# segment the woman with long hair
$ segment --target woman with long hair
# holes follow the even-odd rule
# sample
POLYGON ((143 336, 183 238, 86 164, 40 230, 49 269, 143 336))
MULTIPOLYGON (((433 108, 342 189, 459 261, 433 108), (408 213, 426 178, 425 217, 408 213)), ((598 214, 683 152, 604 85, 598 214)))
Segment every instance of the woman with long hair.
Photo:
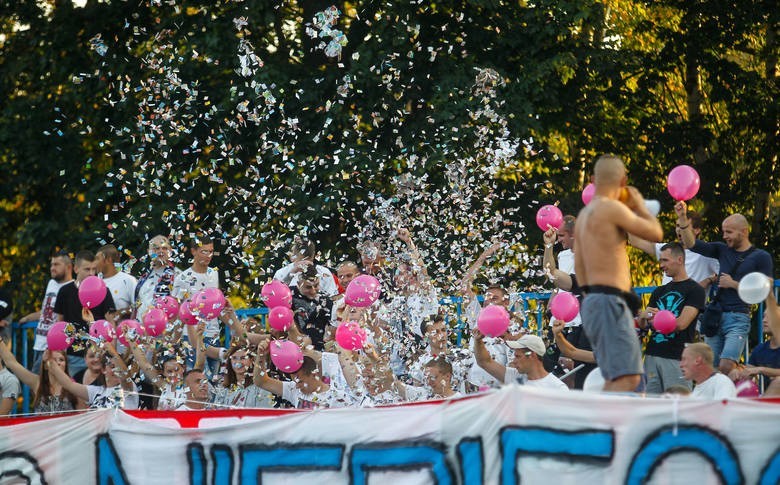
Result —
POLYGON ((270 392, 266 391, 255 385, 253 376, 254 366, 254 359, 246 346, 233 345, 227 352, 225 356, 226 366, 226 372, 222 385, 215 387, 212 402, 215 407, 269 408, 274 406, 274 397, 270 392))
MULTIPOLYGON (((34 413, 51 413, 73 411, 77 406, 78 402, 77 397, 66 389, 50 375, 47 366, 41 366, 40 374, 33 373, 20 364, 5 343, 0 338, 0 357, 8 369, 12 372, 26 385, 34 390, 34 395, 32 408, 34 413)), ((51 351, 51 357, 54 362, 64 373, 68 375, 68 362, 66 353, 62 351, 51 351)))

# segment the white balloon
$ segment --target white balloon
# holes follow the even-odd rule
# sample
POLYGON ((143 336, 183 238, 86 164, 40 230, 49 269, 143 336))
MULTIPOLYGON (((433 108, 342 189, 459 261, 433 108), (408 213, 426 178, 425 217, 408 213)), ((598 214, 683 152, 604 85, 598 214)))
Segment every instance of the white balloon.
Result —
POLYGON ((606 383, 600 368, 596 367, 587 375, 583 384, 583 392, 598 393, 603 392, 604 387, 606 383))
POLYGON ((660 211, 661 205, 660 207, 660 202, 657 200, 650 199, 646 199, 645 202, 646 207, 649 212, 655 217, 657 217, 657 216, 660 211))
POLYGON ((762 273, 758 272, 753 272, 744 276, 740 281, 738 287, 738 293, 740 297, 745 303, 752 304, 758 304, 765 300, 771 290, 771 281, 769 277, 762 273))

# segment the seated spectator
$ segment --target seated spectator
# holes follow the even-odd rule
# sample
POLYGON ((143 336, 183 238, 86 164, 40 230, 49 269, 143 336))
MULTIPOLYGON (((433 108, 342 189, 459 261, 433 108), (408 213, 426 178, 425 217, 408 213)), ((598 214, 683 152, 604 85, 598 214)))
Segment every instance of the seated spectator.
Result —
POLYGON ((506 384, 518 382, 522 374, 527 375, 526 386, 562 390, 568 390, 567 386, 558 378, 545 370, 542 359, 546 352, 546 348, 542 339, 535 335, 524 335, 519 340, 507 341, 507 345, 512 351, 511 360, 507 366, 500 364, 491 358, 483 342, 484 335, 478 330, 473 330, 475 345, 475 355, 477 364, 488 372, 496 379, 506 384))
MULTIPOLYGON (((76 409, 78 402, 76 397, 65 389, 55 380, 51 376, 46 366, 42 366, 39 374, 33 373, 20 364, 2 340, 0 340, 0 361, 4 363, 8 370, 12 371, 23 383, 33 390, 33 401, 32 408, 34 413, 47 413, 66 412, 76 409)), ((52 358, 66 375, 68 372, 68 360, 65 351, 51 351, 52 358)), ((8 405, 4 398, 1 406, 8 405)), ((6 388, 2 386, 4 397, 6 388)))
POLYGON ((680 364, 684 378, 692 381, 696 384, 690 396, 705 399, 724 399, 736 397, 737 391, 732 381, 725 375, 715 370, 714 365, 714 355, 712 349, 705 343, 698 342, 689 345, 684 349, 680 364))
POLYGON ((56 362, 49 351, 43 357, 49 371, 63 388, 80 399, 84 400, 91 409, 108 408, 138 409, 139 403, 138 389, 129 377, 129 368, 118 354, 112 344, 106 343, 107 352, 103 357, 102 363, 105 382, 104 386, 85 385, 74 382, 56 362))

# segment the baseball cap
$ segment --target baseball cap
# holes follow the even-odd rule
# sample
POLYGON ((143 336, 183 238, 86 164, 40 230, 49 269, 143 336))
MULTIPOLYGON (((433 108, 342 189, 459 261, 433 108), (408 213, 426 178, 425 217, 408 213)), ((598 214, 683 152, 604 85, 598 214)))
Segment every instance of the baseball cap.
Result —
POLYGON ((525 335, 517 340, 508 340, 505 342, 507 346, 513 349, 528 349, 540 356, 544 356, 546 349, 544 342, 538 335, 525 335))

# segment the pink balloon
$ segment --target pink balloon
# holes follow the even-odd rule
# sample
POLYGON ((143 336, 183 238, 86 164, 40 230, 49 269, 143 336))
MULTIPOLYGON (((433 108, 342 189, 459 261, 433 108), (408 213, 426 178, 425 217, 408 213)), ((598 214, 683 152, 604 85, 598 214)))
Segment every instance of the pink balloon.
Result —
POLYGON ((191 308, 196 308, 204 319, 210 320, 218 317, 222 312, 226 305, 226 300, 222 291, 217 288, 205 288, 205 289, 197 293, 193 296, 191 308))
POLYGON ((196 325, 198 322, 197 314, 193 313, 192 304, 191 300, 187 299, 181 303, 178 314, 180 319, 184 324, 189 325, 196 325))
POLYGON ((271 327, 272 328, 278 331, 284 332, 288 330, 293 323, 294 315, 293 311, 289 308, 285 306, 279 306, 270 310, 268 316, 268 322, 271 327))
POLYGON ((137 321, 128 319, 120 322, 117 329, 118 341, 125 346, 129 346, 128 339, 135 341, 139 337, 144 335, 144 327, 137 321))
POLYGON ((585 205, 589 204, 595 194, 595 186, 593 183, 589 183, 584 189, 581 196, 582 200, 585 205))
POLYGON ((504 334, 508 329, 510 322, 510 318, 509 314, 505 308, 501 306, 492 304, 483 308, 478 315, 477 322, 478 329, 484 334, 490 337, 497 337, 504 334))
POLYGON ((146 312, 143 318, 143 325, 147 335, 154 337, 156 337, 163 334, 166 328, 167 322, 167 317, 165 311, 159 308, 152 308, 146 312))
POLYGON ((675 315, 670 310, 661 310, 655 314, 653 318, 652 325, 655 330, 662 334, 667 335, 674 332, 677 324, 675 315))
POLYGON ((682 201, 692 199, 697 193, 700 187, 700 178, 698 173, 693 167, 686 165, 680 165, 671 170, 667 179, 667 188, 672 197, 678 201, 682 201))
POLYGON ((179 302, 175 297, 168 295, 169 296, 160 297, 155 300, 154 306, 163 310, 165 313, 167 319, 172 319, 178 315, 179 307, 179 302))
POLYGON ((361 349, 364 347, 367 338, 366 331, 361 327, 359 323, 352 321, 344 322, 339 325, 335 333, 335 340, 339 346, 346 350, 353 351, 361 349))
POLYGON ((379 281, 373 276, 364 274, 358 276, 350 282, 345 292, 344 296, 346 304, 355 307, 367 307, 372 305, 380 296, 381 290, 379 281))
POLYGON ((80 283, 78 290, 78 296, 82 305, 91 309, 96 307, 102 303, 107 294, 105 282, 100 278, 96 276, 89 276, 80 283))
POLYGON ((116 331, 114 327, 110 322, 101 319, 96 321, 91 324, 89 331, 90 335, 95 338, 107 342, 111 342, 115 339, 116 335, 116 331))
POLYGON ((262 287, 261 293, 261 297, 267 308, 274 308, 280 306, 292 307, 292 293, 289 287, 280 281, 274 280, 267 283, 262 287))
POLYGON ((75 340, 74 331, 74 327, 67 322, 62 321, 52 324, 47 333, 47 343, 48 349, 55 351, 63 351, 69 348, 75 340))
POLYGON ((563 291, 559 291, 552 299, 549 305, 551 313, 555 318, 566 322, 570 322, 576 317, 579 312, 579 303, 576 297, 571 293, 563 291))
POLYGON ((553 205, 545 205, 539 209, 536 215, 536 225, 543 231, 547 231, 550 226, 556 229, 559 229, 563 222, 563 214, 557 206, 553 205))
POLYGON ((753 380, 749 379, 736 381, 735 385, 737 392, 737 397, 759 397, 760 393, 759 389, 757 385, 753 380))
POLYGON ((271 355, 271 359, 275 366, 281 371, 287 373, 293 373, 299 370, 303 363, 303 354, 299 346, 294 343, 287 340, 272 340, 269 345, 271 355))

